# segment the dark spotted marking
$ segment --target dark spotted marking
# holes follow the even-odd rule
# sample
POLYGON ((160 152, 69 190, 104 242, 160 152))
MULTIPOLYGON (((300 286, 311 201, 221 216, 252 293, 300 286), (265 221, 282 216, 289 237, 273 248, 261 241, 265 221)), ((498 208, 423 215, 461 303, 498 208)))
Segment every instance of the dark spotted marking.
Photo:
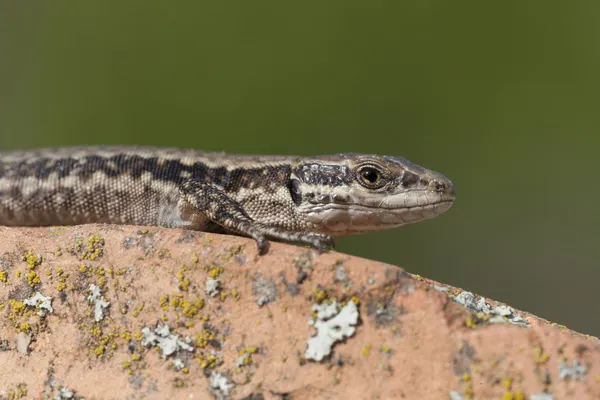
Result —
MULTIPOLYGON (((301 207, 307 203, 324 204, 331 203, 352 204, 355 200, 351 195, 355 185, 362 185, 366 195, 382 196, 386 190, 393 194, 412 191, 412 185, 445 194, 451 203, 454 194, 452 183, 440 174, 419 167, 402 158, 372 155, 347 154, 306 158, 278 156, 237 156, 180 149, 125 147, 91 147, 87 148, 51 149, 0 154, 0 176, 3 188, 0 194, 0 222, 4 225, 69 225, 95 222, 154 225, 235 232, 255 239, 261 252, 266 248, 267 239, 307 244, 318 250, 333 244, 330 234, 343 234, 324 225, 310 225, 306 215, 320 211, 313 207, 301 207), (360 168, 371 164, 379 166, 385 184, 375 188, 360 180, 360 168)), ((361 233, 361 226, 351 226, 352 231, 361 233)))
POLYGON ((297 179, 290 179, 287 186, 290 192, 290 193, 292 200, 296 206, 300 206, 302 202, 302 192, 300 189, 301 182, 297 179))
POLYGON ((255 189, 262 188, 268 193, 274 192, 288 181, 291 169, 289 165, 273 166, 266 165, 260 168, 240 168, 231 170, 229 180, 227 185, 223 186, 225 191, 232 192, 237 192, 243 189, 255 189))
POLYGON ((340 165, 328 165, 313 163, 315 164, 303 164, 296 167, 293 171, 296 176, 304 182, 311 185, 340 186, 345 186, 352 182, 354 177, 350 170, 346 166, 340 165))
POLYGON ((420 181, 420 176, 411 172, 407 170, 405 170, 401 178, 401 185, 405 188, 416 186, 420 181))
POLYGON ((128 154, 119 154, 108 157, 89 155, 80 159, 68 158, 57 159, 43 158, 37 159, 33 162, 22 161, 11 163, 0 163, 0 178, 5 177, 15 179, 21 179, 32 177, 41 180, 47 180, 51 174, 57 173, 59 179, 71 176, 79 177, 82 183, 88 182, 96 172, 101 172, 110 177, 116 177, 122 175, 128 175, 135 179, 139 179, 144 173, 150 173, 153 180, 180 184, 189 178, 210 184, 211 183, 223 188, 229 192, 236 192, 243 188, 247 189, 260 187, 268 191, 273 192, 289 179, 291 169, 289 165, 275 166, 266 165, 258 168, 238 168, 229 170, 225 167, 211 168, 199 160, 192 165, 187 165, 175 160, 156 157, 145 157, 128 154))

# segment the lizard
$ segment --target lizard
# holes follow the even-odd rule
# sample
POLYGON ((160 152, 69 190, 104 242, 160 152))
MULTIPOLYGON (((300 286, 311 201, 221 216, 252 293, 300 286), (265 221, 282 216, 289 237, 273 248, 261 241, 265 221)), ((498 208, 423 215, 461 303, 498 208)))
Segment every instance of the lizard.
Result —
POLYGON ((402 157, 355 153, 348 153, 318 156, 282 156, 234 155, 190 149, 132 146, 89 146, 53 148, 0 152, 0 226, 49 226, 97 223, 155 226, 231 234, 251 237, 256 241, 260 255, 264 254, 270 240, 307 245, 319 250, 334 248, 334 237, 382 230, 432 218, 447 211, 456 199, 453 183, 442 174, 415 164, 402 157))

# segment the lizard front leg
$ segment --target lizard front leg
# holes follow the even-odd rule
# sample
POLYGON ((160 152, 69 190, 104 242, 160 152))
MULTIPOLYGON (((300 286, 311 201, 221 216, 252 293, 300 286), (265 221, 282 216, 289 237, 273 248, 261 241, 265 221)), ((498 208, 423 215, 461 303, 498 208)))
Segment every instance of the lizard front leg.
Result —
POLYGON ((190 205, 215 223, 234 233, 255 238, 260 253, 265 253, 268 244, 267 239, 272 239, 278 241, 297 243, 308 245, 320 251, 325 247, 335 248, 333 240, 329 235, 313 232, 303 232, 289 231, 276 226, 270 226, 254 220, 247 214, 242 205, 233 199, 216 186, 195 180, 187 180, 181 186, 180 191, 182 196, 190 205))

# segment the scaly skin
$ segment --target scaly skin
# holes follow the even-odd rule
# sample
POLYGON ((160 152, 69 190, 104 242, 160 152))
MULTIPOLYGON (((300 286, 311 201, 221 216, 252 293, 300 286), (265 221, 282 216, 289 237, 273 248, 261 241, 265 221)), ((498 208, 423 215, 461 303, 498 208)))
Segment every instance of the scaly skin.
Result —
POLYGON ((435 217, 449 209, 455 198, 453 184, 442 175, 414 164, 400 157, 348 153, 314 157, 286 156, 244 156, 202 152, 194 150, 141 147, 86 147, 76 148, 39 149, 30 151, 0 153, 0 226, 39 226, 99 223, 150 225, 237 234, 253 237, 262 251, 266 248, 267 239, 307 244, 319 249, 325 246, 333 247, 333 236, 349 235, 391 228, 435 217))

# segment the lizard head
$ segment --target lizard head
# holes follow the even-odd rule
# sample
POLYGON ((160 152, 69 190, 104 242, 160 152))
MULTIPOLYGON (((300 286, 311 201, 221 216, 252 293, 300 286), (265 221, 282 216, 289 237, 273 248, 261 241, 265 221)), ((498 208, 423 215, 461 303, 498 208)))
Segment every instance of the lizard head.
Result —
POLYGON ((306 158, 299 159, 292 168, 289 184, 290 193, 299 213, 304 216, 309 229, 335 236, 348 235, 391 228, 436 217, 449 209, 455 198, 453 183, 440 173, 426 169, 400 157, 347 153, 337 155, 306 158))

